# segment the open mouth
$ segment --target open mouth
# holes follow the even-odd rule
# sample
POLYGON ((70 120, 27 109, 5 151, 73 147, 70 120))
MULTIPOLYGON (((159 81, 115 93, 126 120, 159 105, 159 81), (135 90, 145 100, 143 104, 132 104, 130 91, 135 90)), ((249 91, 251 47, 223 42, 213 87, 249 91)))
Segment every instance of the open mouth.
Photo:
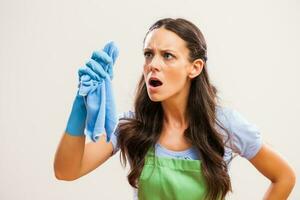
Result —
POLYGON ((159 80, 155 78, 150 78, 149 83, 150 86, 155 87, 161 86, 163 83, 159 80))

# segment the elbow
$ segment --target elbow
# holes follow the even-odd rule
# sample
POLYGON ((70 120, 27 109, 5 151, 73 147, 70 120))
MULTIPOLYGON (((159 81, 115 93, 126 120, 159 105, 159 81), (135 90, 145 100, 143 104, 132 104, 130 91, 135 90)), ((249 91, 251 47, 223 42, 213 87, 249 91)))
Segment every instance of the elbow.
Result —
POLYGON ((72 174, 69 174, 63 173, 59 170, 54 167, 54 175, 57 180, 68 181, 73 181, 79 178, 79 177, 72 174))
POLYGON ((284 177, 284 180, 282 182, 282 186, 285 187, 288 195, 291 193, 296 183, 296 175, 294 171, 292 170, 288 173, 287 174, 285 179, 284 177))
POLYGON ((289 188, 293 188, 296 183, 296 174, 293 168, 290 167, 290 168, 284 177, 285 177, 284 179, 286 183, 291 187, 289 188))
POLYGON ((290 172, 288 178, 289 176, 288 180, 289 178, 290 187, 293 188, 295 186, 296 182, 296 174, 294 170, 292 169, 290 172))
POLYGON ((282 183, 282 185, 283 185, 290 189, 291 190, 293 189, 296 183, 296 174, 294 170, 292 169, 291 169, 281 177, 282 178, 277 181, 282 183))
POLYGON ((56 179, 59 180, 66 180, 63 178, 64 177, 59 174, 59 173, 55 172, 54 174, 56 179))
POLYGON ((56 172, 55 173, 55 177, 57 180, 66 181, 73 181, 77 179, 79 178, 74 176, 61 175, 60 173, 56 172))

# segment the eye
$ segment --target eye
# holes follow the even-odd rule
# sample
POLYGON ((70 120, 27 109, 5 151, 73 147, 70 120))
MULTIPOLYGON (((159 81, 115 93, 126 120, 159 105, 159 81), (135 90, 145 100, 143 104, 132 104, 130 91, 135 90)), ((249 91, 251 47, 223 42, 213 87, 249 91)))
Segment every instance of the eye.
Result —
POLYGON ((148 51, 146 51, 145 53, 144 51, 144 57, 146 58, 150 58, 148 57, 152 56, 152 53, 148 51))
POLYGON ((164 53, 164 57, 167 59, 170 59, 174 57, 171 53, 164 53))

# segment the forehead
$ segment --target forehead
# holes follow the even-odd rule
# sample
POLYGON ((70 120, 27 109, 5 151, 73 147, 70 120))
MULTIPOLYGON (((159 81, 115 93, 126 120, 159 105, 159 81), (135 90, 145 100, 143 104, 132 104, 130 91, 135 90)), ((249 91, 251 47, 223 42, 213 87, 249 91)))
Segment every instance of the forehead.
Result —
POLYGON ((155 29, 148 34, 145 40, 144 47, 145 48, 153 49, 164 50, 166 49, 175 51, 180 52, 184 52, 188 51, 187 47, 186 46, 186 42, 182 39, 175 33, 164 28, 157 28, 159 29, 155 29))

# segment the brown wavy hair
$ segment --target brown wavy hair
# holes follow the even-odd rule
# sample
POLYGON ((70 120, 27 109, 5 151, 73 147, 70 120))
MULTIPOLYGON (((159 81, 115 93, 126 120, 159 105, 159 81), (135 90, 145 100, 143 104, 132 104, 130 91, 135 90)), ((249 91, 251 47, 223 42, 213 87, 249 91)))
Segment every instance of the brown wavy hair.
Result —
MULTIPOLYGON (((216 107, 220 98, 217 95, 217 89, 210 82, 206 67, 207 55, 207 46, 203 35, 199 29, 192 23, 185 19, 179 18, 175 19, 169 18, 165 18, 159 20, 152 25, 147 32, 143 42, 144 43, 147 36, 153 29, 164 28, 175 33, 186 42, 187 47, 189 50, 189 59, 191 62, 197 59, 201 58, 205 64, 200 74, 191 81, 190 92, 188 98, 187 108, 189 126, 184 132, 185 138, 198 149, 201 155, 202 170, 207 186, 207 192, 205 198, 210 200, 221 199, 225 199, 227 192, 232 191, 230 179, 228 173, 227 165, 223 158, 225 151, 224 146, 226 142, 219 133, 215 126, 216 124, 224 130, 229 135, 226 129, 218 121, 216 117, 216 107)), ((119 136, 117 142, 121 150, 120 159, 125 167, 128 160, 130 166, 130 170, 127 177, 130 185, 138 189, 138 180, 143 168, 146 154, 150 147, 154 147, 159 138, 163 125, 163 121, 164 113, 160 102, 154 102, 150 100, 147 93, 146 84, 143 75, 141 75, 136 91, 134 102, 134 116, 121 118, 122 123, 119 123, 117 127, 119 136)))

